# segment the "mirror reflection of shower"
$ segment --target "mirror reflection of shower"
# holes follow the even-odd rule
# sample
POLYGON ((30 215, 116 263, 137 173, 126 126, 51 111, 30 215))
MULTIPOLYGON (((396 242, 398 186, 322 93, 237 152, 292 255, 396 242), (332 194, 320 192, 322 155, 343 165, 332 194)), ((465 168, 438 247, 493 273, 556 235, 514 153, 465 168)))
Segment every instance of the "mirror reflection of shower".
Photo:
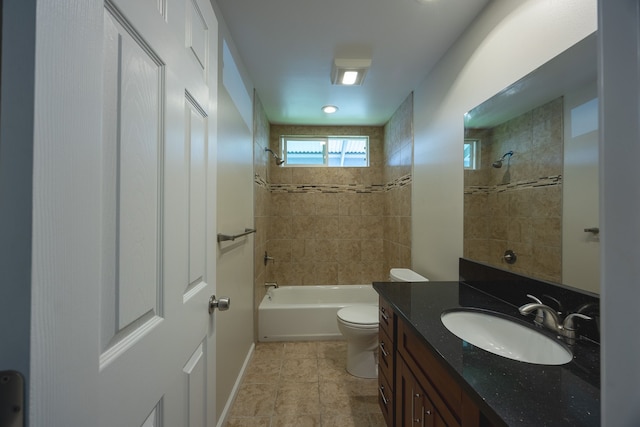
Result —
POLYGON ((505 158, 506 157, 508 156, 507 161, 507 166, 509 166, 509 162, 511 157, 514 153, 513 151, 508 151, 508 152, 504 154, 501 158, 492 163, 492 167, 497 168, 501 168, 505 158))
POLYGON ((269 148, 265 148, 265 152, 270 152, 274 158, 277 166, 279 166, 283 164, 284 162, 284 160, 279 157, 274 151, 269 148))

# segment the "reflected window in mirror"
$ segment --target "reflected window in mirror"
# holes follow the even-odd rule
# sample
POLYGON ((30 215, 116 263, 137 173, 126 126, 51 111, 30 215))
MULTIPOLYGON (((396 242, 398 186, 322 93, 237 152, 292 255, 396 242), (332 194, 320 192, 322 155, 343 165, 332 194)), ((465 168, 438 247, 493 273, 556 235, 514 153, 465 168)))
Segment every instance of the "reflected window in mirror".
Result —
POLYGON ((479 164, 479 159, 478 155, 480 146, 480 141, 477 139, 464 139, 464 157, 463 155, 464 162, 464 170, 474 170, 478 168, 479 164))

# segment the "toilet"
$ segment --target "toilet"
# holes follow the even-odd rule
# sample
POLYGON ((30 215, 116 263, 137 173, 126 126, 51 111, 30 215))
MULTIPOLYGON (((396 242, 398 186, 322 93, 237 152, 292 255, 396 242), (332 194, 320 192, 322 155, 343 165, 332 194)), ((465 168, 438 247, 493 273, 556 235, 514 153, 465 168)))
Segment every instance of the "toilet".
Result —
MULTIPOLYGON (((347 341, 347 372, 354 376, 362 378, 377 378, 378 321, 378 306, 370 304, 354 304, 338 310, 337 317, 338 329, 347 341)), ((389 279, 393 282, 425 282, 429 280, 408 268, 395 268, 390 271, 389 279)))

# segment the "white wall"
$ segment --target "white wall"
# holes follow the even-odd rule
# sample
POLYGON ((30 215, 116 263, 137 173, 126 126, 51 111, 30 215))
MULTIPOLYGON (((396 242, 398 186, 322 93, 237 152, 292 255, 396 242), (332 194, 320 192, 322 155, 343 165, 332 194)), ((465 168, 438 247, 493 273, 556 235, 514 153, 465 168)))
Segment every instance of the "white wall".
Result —
POLYGON ((412 265, 415 270, 433 280, 458 280, 458 259, 463 253, 463 172, 462 163, 463 117, 464 113, 538 67, 564 50, 595 31, 597 27, 596 0, 567 0, 563 1, 533 0, 518 1, 508 0, 494 0, 479 16, 458 41, 454 44, 431 72, 414 92, 414 165, 412 207, 412 265))
POLYGON ((598 168, 599 148, 597 86, 595 82, 564 96, 564 149, 562 239, 562 283, 568 285, 596 293, 600 293, 600 235, 586 232, 584 228, 599 227, 598 168))
MULTIPOLYGON (((217 5, 212 2, 220 23, 218 106, 217 233, 235 234, 254 227, 253 210, 253 157, 252 100, 253 86, 243 73, 244 69, 217 5)), ((230 297, 231 309, 216 314, 216 408, 219 426, 223 422, 239 381, 243 372, 244 364, 252 350, 254 341, 253 278, 253 234, 231 242, 218 243, 216 282, 216 297, 230 297)))

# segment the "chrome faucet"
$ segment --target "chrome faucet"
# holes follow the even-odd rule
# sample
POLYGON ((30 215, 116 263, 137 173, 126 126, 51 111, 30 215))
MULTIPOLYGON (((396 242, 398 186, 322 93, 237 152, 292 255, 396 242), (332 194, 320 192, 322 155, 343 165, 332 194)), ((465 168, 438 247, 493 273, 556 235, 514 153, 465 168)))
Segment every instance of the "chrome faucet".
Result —
POLYGON ((561 326, 561 322, 558 314, 555 310, 548 306, 544 304, 540 303, 531 303, 523 305, 519 309, 520 313, 524 315, 529 314, 535 310, 537 310, 536 318, 534 321, 537 325, 544 326, 552 330, 557 331, 561 326), (539 319, 542 318, 542 321, 539 319))
POLYGON ((279 287, 277 283, 278 282, 267 282, 265 283, 264 284, 265 288, 268 290, 270 287, 277 288, 279 287))
POLYGON ((526 295, 537 302, 525 304, 519 308, 519 312, 525 316, 536 310, 536 316, 534 323, 540 326, 543 326, 557 333, 566 338, 568 343, 574 344, 576 336, 576 330, 574 321, 575 317, 590 321, 592 318, 581 313, 572 313, 568 315, 562 320, 559 313, 551 307, 541 303, 539 299, 531 295, 526 295))

